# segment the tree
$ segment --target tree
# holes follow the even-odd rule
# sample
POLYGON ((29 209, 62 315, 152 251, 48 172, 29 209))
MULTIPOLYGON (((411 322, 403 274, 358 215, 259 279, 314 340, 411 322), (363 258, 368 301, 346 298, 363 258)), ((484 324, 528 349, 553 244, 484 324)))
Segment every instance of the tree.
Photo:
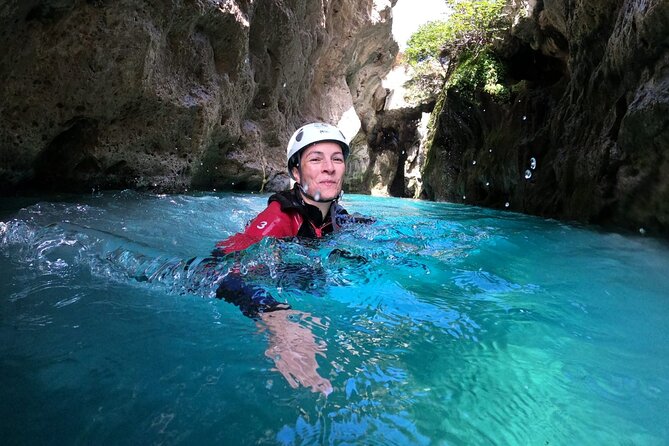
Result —
POLYGON ((499 80, 503 77, 502 66, 492 52, 493 43, 503 35, 510 27, 510 22, 504 12, 505 0, 445 0, 452 11, 448 20, 431 22, 422 26, 410 37, 405 54, 407 60, 421 79, 410 81, 407 86, 409 96, 420 97, 421 95, 412 90, 418 86, 433 85, 436 83, 425 80, 426 75, 451 86, 457 86, 463 91, 483 90, 494 96, 506 93, 499 80))
POLYGON ((453 39, 453 30, 448 22, 440 21, 432 21, 420 26, 416 32, 412 34, 407 43, 407 47, 404 53, 406 60, 413 66, 433 60, 438 60, 443 46, 447 42, 453 39))

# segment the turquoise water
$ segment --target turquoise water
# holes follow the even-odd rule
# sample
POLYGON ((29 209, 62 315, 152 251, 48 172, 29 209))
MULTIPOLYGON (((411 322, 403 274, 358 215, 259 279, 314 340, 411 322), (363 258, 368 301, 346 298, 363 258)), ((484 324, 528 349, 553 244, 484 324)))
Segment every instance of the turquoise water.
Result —
POLYGON ((669 443, 669 247, 663 242, 514 214, 458 205, 346 195, 343 203, 348 210, 378 217, 376 224, 351 228, 310 246, 268 240, 252 248, 239 259, 245 272, 260 264, 269 266, 270 275, 247 274, 247 279, 309 315, 296 322, 309 330, 326 351, 318 358, 320 374, 331 381, 334 391, 327 396, 303 387, 292 389, 267 356, 268 332, 229 303, 213 298, 216 278, 228 265, 204 275, 199 266, 216 241, 237 231, 265 205, 267 196, 234 194, 152 195, 129 192, 108 193, 38 202, 4 200, 0 206, 0 334, 0 436, 5 444, 41 444, 514 445, 664 445, 669 443), (282 275, 277 269, 277 259, 318 272, 308 280, 282 275), (345 249, 367 261, 328 256, 334 248, 345 249))

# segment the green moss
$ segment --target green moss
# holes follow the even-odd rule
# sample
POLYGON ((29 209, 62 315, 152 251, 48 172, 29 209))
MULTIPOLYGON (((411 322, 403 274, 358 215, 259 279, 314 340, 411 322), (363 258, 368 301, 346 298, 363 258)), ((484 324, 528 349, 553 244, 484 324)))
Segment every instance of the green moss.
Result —
POLYGON ((424 178, 432 169, 432 165, 435 163, 437 155, 433 147, 434 140, 437 127, 437 121, 441 113, 446 102, 447 90, 444 88, 438 97, 433 111, 430 116, 427 127, 427 135, 425 139, 425 148, 426 158, 422 169, 421 176, 424 178))
POLYGON ((483 51, 476 53, 469 53, 462 56, 459 63, 446 83, 446 89, 456 89, 464 97, 476 103, 479 92, 484 92, 491 96, 496 102, 505 102, 509 100, 510 96, 510 90, 501 83, 504 76, 505 67, 495 56, 491 51, 483 51))

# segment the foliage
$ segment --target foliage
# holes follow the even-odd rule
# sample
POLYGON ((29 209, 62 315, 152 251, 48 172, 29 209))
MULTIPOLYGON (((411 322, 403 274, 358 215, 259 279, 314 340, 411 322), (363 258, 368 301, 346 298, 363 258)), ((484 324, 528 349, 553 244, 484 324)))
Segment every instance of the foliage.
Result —
POLYGON ((447 21, 430 22, 422 26, 409 39, 405 53, 406 60, 414 69, 419 79, 413 79, 407 83, 408 97, 420 98, 421 94, 420 89, 448 79, 448 86, 461 88, 469 91, 482 90, 502 100, 507 93, 501 83, 502 75, 501 64, 492 55, 491 49, 494 42, 508 29, 510 25, 504 12, 505 0, 445 0, 451 9, 451 15, 447 21), (431 80, 426 78, 432 76, 431 80))
POLYGON ((440 21, 432 21, 420 26, 418 30, 411 36, 407 43, 407 47, 404 53, 405 57, 409 64, 415 66, 420 63, 432 60, 439 60, 439 56, 443 44, 453 39, 453 31, 448 22, 440 21))
POLYGON ((461 57, 457 66, 449 78, 446 84, 447 88, 453 88, 458 90, 460 94, 471 100, 475 100, 475 93, 482 91, 487 93, 498 101, 503 102, 507 100, 510 96, 510 90, 501 83, 504 72, 504 67, 494 55, 491 51, 484 51, 477 53, 466 53, 461 57))
POLYGON ((505 4, 505 0, 447 0, 453 11, 449 22, 452 26, 454 38, 452 42, 444 43, 457 51, 475 51, 491 44, 495 39, 499 38, 501 33, 508 29, 509 24, 503 11, 505 4))
POLYGON ((505 0, 445 0, 452 11, 447 21, 433 21, 421 26, 409 39, 405 55, 409 63, 414 65, 430 59, 438 60, 465 52, 475 52, 492 44, 510 26, 504 12, 505 0))

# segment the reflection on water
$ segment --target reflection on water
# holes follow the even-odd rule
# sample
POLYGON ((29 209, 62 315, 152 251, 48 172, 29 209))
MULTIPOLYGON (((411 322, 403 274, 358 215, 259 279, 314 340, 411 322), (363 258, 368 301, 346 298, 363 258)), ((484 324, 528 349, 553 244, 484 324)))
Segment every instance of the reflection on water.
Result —
POLYGON ((669 329, 666 323, 669 259, 667 245, 647 238, 622 236, 524 216, 456 205, 347 195, 344 205, 351 211, 376 216, 377 224, 354 227, 315 243, 267 240, 232 258, 212 260, 209 254, 215 242, 238 230, 265 206, 267 196, 232 194, 167 196, 120 192, 33 204, 14 210, 0 224, 2 351, 0 357, 2 436, 10 443, 136 443, 311 444, 620 444, 667 444, 669 423, 664 415, 669 408, 669 329), (303 388, 293 390, 265 356, 268 336, 262 326, 241 315, 237 307, 211 298, 232 264, 239 265, 245 279, 311 316, 298 320, 325 348, 319 371, 335 388, 327 398, 303 388))

